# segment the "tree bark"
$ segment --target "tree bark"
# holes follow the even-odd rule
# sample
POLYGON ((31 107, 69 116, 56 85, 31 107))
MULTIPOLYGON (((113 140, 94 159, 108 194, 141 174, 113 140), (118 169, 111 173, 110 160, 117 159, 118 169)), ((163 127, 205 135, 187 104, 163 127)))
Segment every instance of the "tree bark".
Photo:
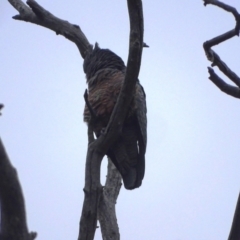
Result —
POLYGON ((12 166, 10 161, 8 157, 2 142, 0 138, 0 190, 1 212, 1 225, 0 240, 30 240, 35 238, 36 233, 29 233, 28 231, 25 210, 24 198, 18 177, 16 169, 12 166))
POLYGON ((122 184, 121 180, 121 176, 120 174, 110 159, 108 161, 108 172, 106 182, 101 195, 100 197, 98 209, 98 219, 100 223, 102 235, 103 240, 119 240, 120 238, 119 228, 118 227, 116 214, 115 207, 116 203, 120 190, 122 184))

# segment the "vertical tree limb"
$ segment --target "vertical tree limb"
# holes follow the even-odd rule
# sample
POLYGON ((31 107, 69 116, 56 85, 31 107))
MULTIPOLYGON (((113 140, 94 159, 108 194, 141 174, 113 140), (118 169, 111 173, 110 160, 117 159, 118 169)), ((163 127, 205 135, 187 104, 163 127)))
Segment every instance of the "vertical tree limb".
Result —
POLYGON ((97 216, 98 204, 99 198, 102 192, 102 187, 100 183, 100 172, 101 162, 104 155, 102 152, 95 149, 94 144, 97 140, 89 144, 87 154, 85 172, 84 200, 81 215, 79 233, 78 240, 90 240, 94 239, 97 221, 97 216))
POLYGON ((98 218, 100 223, 102 235, 103 240, 113 239, 116 240, 120 240, 120 235, 117 220, 115 208, 116 203, 122 183, 121 182, 121 176, 120 174, 110 159, 108 159, 108 172, 106 182, 102 192, 102 195, 100 197, 98 209, 98 218))
MULTIPOLYGON (((110 239, 114 239, 119 240, 120 236, 116 215, 115 208, 116 201, 122 184, 121 181, 121 176, 120 174, 112 162, 110 158, 108 158, 107 176, 105 185, 101 193, 99 198, 98 209, 98 219, 100 223, 101 228, 102 236, 104 240, 110 239)), ((88 100, 88 94, 87 89, 84 94, 85 103, 88 108, 91 115, 91 122, 97 120, 97 117, 90 104, 88 100)), ((90 144, 95 140, 92 128, 91 129, 92 124, 88 124, 88 143, 90 144)))
POLYGON ((23 195, 17 173, 16 169, 12 166, 10 161, 8 157, 2 142, 0 138, 0 190, 1 212, 1 227, 0 240, 30 240, 35 238, 36 234, 32 233, 29 234, 27 226, 25 208, 24 200, 23 195))

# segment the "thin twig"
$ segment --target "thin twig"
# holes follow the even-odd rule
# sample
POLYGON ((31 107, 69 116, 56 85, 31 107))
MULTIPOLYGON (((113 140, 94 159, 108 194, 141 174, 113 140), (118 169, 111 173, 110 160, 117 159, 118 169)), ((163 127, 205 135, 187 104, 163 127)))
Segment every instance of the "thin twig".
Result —
POLYGON ((239 88, 226 83, 223 79, 222 79, 214 72, 213 68, 208 67, 208 69, 210 76, 209 78, 220 90, 229 95, 238 98, 240 98, 240 90, 239 88))

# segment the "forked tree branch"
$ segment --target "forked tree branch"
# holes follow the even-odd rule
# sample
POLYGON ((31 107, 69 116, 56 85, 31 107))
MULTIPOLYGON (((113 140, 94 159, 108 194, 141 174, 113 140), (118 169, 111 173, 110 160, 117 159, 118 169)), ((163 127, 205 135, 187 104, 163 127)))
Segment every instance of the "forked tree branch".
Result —
POLYGON ((222 72, 232 81, 237 85, 235 86, 231 86, 233 85, 228 84, 217 75, 211 67, 207 67, 210 75, 209 79, 221 90, 227 94, 237 98, 240 98, 240 79, 220 58, 211 48, 212 47, 221 43, 235 36, 239 36, 240 26, 240 16, 237 10, 234 8, 226 4, 219 1, 213 0, 202 0, 204 1, 204 5, 211 4, 223 9, 224 10, 232 13, 236 21, 236 25, 234 29, 214 38, 210 40, 205 42, 203 45, 208 60, 212 62, 212 67, 217 66, 221 72, 222 72))
POLYGON ((89 48, 92 48, 86 37, 79 26, 74 24, 69 23, 69 22, 56 17, 53 14, 46 10, 35 1, 33 0, 27 0, 27 5, 20 0, 8 0, 11 5, 19 12, 19 15, 14 16, 12 19, 21 20, 39 25, 47 28, 53 31, 57 34, 61 35, 65 37, 76 44, 79 50, 82 57, 84 58, 89 48))
MULTIPOLYGON (((117 199, 119 194, 122 183, 122 179, 120 174, 110 159, 108 159, 108 169, 107 173, 105 186, 104 186, 100 195, 99 200, 97 212, 98 219, 100 223, 102 236, 103 240, 111 239, 115 240, 119 240, 120 238, 119 228, 117 222, 116 212, 115 208, 117 199)), ((97 117, 90 104, 88 100, 88 94, 86 89, 84 95, 85 103, 89 110, 91 115, 91 122, 96 120, 97 117)), ((91 143, 95 140, 94 135, 92 127, 91 129, 92 124, 88 124, 88 143, 91 143)))
POLYGON ((102 193, 102 188, 100 182, 100 168, 102 159, 107 151, 118 138, 122 128, 128 109, 128 107, 132 99, 140 68, 143 43, 143 21, 142 4, 141 0, 128 0, 128 6, 130 22, 130 34, 129 53, 126 74, 123 86, 112 114, 104 133, 97 139, 89 145, 88 149, 86 162, 85 183, 84 191, 85 195, 80 224, 79 235, 78 240, 92 240, 94 237, 97 220, 97 213, 99 200, 102 193))
MULTIPOLYGON (((227 94, 233 97, 240 98, 240 88, 235 86, 233 86, 227 83, 214 72, 213 68, 209 67, 208 66, 208 71, 210 75, 209 79, 222 91, 227 94)), ((235 83, 238 79, 238 78, 236 75, 235 83)), ((238 83, 237 85, 239 86, 238 83)))

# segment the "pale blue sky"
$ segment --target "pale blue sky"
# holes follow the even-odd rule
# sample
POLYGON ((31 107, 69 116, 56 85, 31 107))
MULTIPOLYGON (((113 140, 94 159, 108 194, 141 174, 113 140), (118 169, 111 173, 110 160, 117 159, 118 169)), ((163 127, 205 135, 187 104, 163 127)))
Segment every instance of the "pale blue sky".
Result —
MULTIPOLYGON (((239 125, 240 119, 239 100, 229 97, 216 88, 208 79, 207 66, 211 65, 206 59, 202 46, 203 42, 233 28, 235 24, 234 19, 231 15, 213 6, 204 7, 202 0, 162 1, 149 0, 143 1, 145 24, 145 42, 151 47, 143 52, 142 65, 139 78, 147 93, 148 119, 148 145, 146 157, 146 174, 141 188, 130 192, 122 188, 117 203, 117 214, 122 240, 157 240, 225 240, 228 236, 240 187, 240 157, 239 153, 240 131, 239 125)), ((0 60, 1 64, 0 71, 0 102, 6 104, 0 119, 0 134, 12 162, 18 171, 25 197, 29 229, 38 232, 38 240, 51 239, 55 240, 76 239, 83 198, 84 172, 87 143, 86 127, 82 120, 82 115, 84 104, 83 95, 86 85, 82 67, 83 61, 74 44, 49 30, 29 23, 12 20, 11 16, 18 14, 7 1, 0 1, 0 8, 0 60)), ((101 47, 111 49, 126 61, 128 52, 129 28, 127 6, 126 1, 100 1, 60 0, 56 1, 38 0, 40 4, 55 15, 72 23, 79 24, 91 43, 98 41, 101 47)), ((235 38, 214 48, 236 73, 240 76, 240 45, 239 38, 235 38)), ((228 0, 227 2, 240 9, 240 0, 228 0)), ((104 183, 106 164, 104 161, 102 179, 104 183)), ((101 239, 99 228, 96 232, 96 240, 101 239)))

